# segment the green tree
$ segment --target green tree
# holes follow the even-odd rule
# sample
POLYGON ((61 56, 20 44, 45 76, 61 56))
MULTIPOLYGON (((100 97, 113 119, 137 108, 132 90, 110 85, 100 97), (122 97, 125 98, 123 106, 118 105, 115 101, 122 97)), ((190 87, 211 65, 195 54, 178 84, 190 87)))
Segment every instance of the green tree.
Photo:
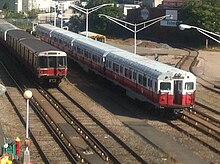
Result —
POLYGON ((90 8, 91 7, 97 6, 103 4, 112 3, 116 3, 116 0, 90 0, 87 5, 86 7, 90 8))
MULTIPOLYGON (((115 6, 109 6, 102 8, 94 12, 91 16, 89 20, 90 22, 90 27, 91 31, 97 32, 98 33, 109 34, 113 32, 113 31, 117 32, 113 29, 116 27, 116 24, 111 21, 110 21, 104 17, 99 17, 99 14, 103 14, 114 17, 119 18, 117 19, 123 18, 123 13, 122 9, 115 6)), ((117 26, 118 28, 118 25, 117 26)))
MULTIPOLYGON (((119 9, 116 5, 114 6, 106 6, 99 9, 89 14, 89 30, 94 32, 106 34, 108 31, 112 31, 112 28, 111 30, 110 26, 112 23, 104 18, 101 18, 97 15, 100 14, 104 14, 115 17, 122 17, 123 15, 122 9, 119 9)), ((71 17, 70 21, 71 25, 70 29, 73 29, 71 30, 76 32, 80 31, 84 31, 85 29, 85 14, 81 13, 73 8, 73 10, 79 12, 80 14, 79 16, 75 16, 71 17)), ((103 4, 109 3, 113 3, 116 1, 112 0, 90 0, 86 7, 84 8, 89 8, 87 9, 103 4)))
POLYGON ((9 11, 9 2, 8 1, 4 3, 3 8, 3 9, 7 11, 8 9, 9 11))
POLYGON ((220 30, 220 1, 218 0, 187 0, 183 9, 180 15, 184 23, 192 25, 205 29, 209 31, 215 32, 219 32, 220 30))
POLYGON ((85 26, 85 21, 82 21, 84 20, 80 18, 82 17, 76 16, 72 16, 70 19, 69 24, 70 25, 68 25, 70 30, 77 33, 84 30, 85 26))
POLYGON ((28 11, 28 17, 31 18, 37 18, 37 11, 34 9, 30 10, 32 11, 28 11))

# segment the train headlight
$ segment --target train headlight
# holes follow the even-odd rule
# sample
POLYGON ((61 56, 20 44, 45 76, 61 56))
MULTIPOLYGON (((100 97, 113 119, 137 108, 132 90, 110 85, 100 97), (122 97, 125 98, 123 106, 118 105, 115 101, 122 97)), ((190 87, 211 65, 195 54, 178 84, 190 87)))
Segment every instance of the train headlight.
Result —
POLYGON ((40 69, 39 74, 46 74, 48 72, 45 70, 41 70, 40 69))

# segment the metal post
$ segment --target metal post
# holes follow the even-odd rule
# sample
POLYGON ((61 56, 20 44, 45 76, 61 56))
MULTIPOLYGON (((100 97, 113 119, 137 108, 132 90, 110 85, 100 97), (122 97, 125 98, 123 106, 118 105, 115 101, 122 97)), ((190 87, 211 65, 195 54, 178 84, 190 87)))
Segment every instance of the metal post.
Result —
POLYGON ((25 100, 27 101, 26 108, 27 112, 26 119, 26 139, 30 138, 29 137, 28 133, 29 121, 29 99, 25 100))
POLYGON ((180 30, 191 29, 195 29, 199 32, 215 41, 219 43, 220 45, 220 41, 217 39, 213 37, 213 36, 219 37, 220 37, 220 35, 217 34, 207 30, 194 26, 192 26, 185 24, 180 24, 179 27, 180 30), (211 35, 212 35, 213 35, 212 37, 211 35))
POLYGON ((136 34, 141 31, 148 27, 153 25, 158 22, 168 17, 170 17, 170 15, 166 15, 159 17, 149 20, 146 21, 138 24, 133 24, 119 19, 103 14, 99 14, 99 17, 103 16, 117 24, 121 26, 134 33, 134 52, 136 55, 136 34), (126 26, 129 25, 134 27, 134 31, 132 28, 126 26), (143 26, 143 27, 138 29, 137 31, 137 27, 139 26, 143 26), (149 23, 151 24, 146 25, 144 24, 149 23))
POLYGON ((136 29, 137 27, 135 23, 134 30, 134 52, 136 55, 136 45, 137 47, 136 38, 137 33, 136 29))
POLYGON ((63 28, 63 11, 64 7, 63 2, 61 6, 60 4, 61 8, 61 28, 63 28))
POLYGON ((55 9, 54 14, 55 12, 54 17, 54 25, 56 28, 56 15, 57 17, 56 8, 57 6, 55 2, 55 6, 54 11, 55 9))
POLYGON ((25 139, 26 146, 25 144, 26 148, 24 152, 24 158, 23 163, 25 164, 29 164, 30 162, 30 158, 29 143, 30 145, 28 132, 29 130, 28 131, 29 127, 29 100, 32 96, 32 92, 30 90, 26 90, 23 95, 26 100, 27 100, 26 103, 27 116, 25 117, 27 117, 26 120, 26 141, 25 139))
POLYGON ((88 12, 88 8, 86 11, 86 37, 88 37, 88 29, 89 23, 88 20, 89 22, 88 17, 89 13, 88 12))
POLYGON ((111 6, 115 5, 112 3, 107 3, 109 4, 104 4, 97 6, 87 9, 80 7, 76 5, 72 5, 70 6, 76 9, 85 14, 86 14, 86 37, 88 37, 88 30, 89 32, 88 27, 89 29, 88 25, 89 27, 89 22, 88 18, 89 14, 103 7, 111 5, 111 6))

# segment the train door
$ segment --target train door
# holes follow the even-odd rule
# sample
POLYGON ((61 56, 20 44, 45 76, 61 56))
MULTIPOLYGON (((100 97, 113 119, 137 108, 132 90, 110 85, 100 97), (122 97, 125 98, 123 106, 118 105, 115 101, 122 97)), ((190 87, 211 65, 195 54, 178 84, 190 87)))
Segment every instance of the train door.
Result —
POLYGON ((182 86, 183 81, 181 80, 174 80, 174 104, 181 104, 182 102, 182 89, 183 91, 182 86))
POLYGON ((56 62, 57 64, 56 57, 54 56, 49 56, 48 59, 48 74, 53 75, 57 75, 57 67, 56 62))

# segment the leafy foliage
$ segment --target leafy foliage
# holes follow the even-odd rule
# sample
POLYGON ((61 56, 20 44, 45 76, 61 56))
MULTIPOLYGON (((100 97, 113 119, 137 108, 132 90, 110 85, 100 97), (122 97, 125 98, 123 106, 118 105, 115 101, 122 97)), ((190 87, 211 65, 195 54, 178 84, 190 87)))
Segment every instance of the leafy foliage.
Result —
MULTIPOLYGON (((113 24, 113 23, 104 18, 101 17, 100 19, 99 14, 105 14, 114 17, 122 17, 123 13, 122 10, 115 6, 105 6, 89 14, 89 31, 106 34, 108 30, 109 31, 112 31, 111 26, 109 25, 113 24)), ((72 16, 70 20, 71 25, 70 29, 75 32, 84 31, 85 31, 85 26, 86 18, 85 14, 81 13, 80 14, 79 16, 72 16)), ((114 3, 114 0, 90 0, 88 4, 85 8, 85 9, 89 9, 100 5, 110 3, 114 3)), ((73 10, 77 11, 76 9, 73 10)))
POLYGON ((5 10, 9 10, 9 2, 5 2, 3 6, 4 11, 5 10))
POLYGON ((78 16, 73 16, 70 18, 69 25, 69 29, 72 31, 77 33, 84 30, 85 28, 85 22, 78 16))
POLYGON ((32 11, 28 11, 28 17, 31 18, 37 18, 37 11, 34 9, 30 10, 32 11))
POLYGON ((89 8, 92 7, 97 6, 103 4, 112 3, 116 3, 116 0, 90 0, 88 3, 87 7, 89 8))
POLYGON ((19 13, 9 12, 11 11, 7 11, 5 12, 4 13, 4 17, 7 18, 12 18, 17 19, 25 17, 24 16, 24 14, 20 12, 19 13))
POLYGON ((181 13, 182 20, 184 20, 184 24, 185 23, 192 25, 197 26, 204 29, 215 32, 219 32, 220 30, 220 1, 218 0, 188 0, 185 5, 184 8, 181 13))
POLYGON ((109 6, 111 7, 106 7, 96 11, 90 18, 90 29, 96 32, 100 33, 104 33, 104 34, 108 33, 112 33, 112 29, 115 25, 116 24, 111 21, 110 21, 104 17, 99 17, 99 14, 104 14, 112 17, 121 18, 123 17, 123 11, 119 8, 115 6, 113 7, 109 6))

